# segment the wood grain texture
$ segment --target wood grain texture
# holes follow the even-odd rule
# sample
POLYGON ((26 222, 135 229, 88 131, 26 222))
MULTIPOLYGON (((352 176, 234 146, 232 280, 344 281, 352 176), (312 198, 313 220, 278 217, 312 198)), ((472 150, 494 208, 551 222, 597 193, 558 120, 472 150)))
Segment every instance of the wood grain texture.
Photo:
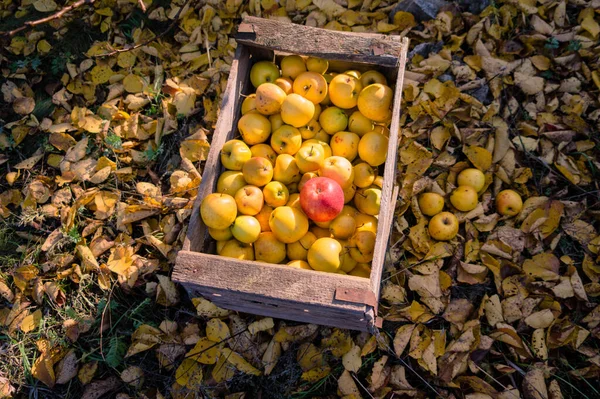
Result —
POLYGON ((183 285, 189 291, 205 296, 215 303, 224 307, 246 312, 256 313, 257 307, 263 307, 269 311, 268 315, 307 322, 317 322, 325 325, 328 318, 359 320, 367 328, 365 319, 366 305, 335 300, 335 291, 339 288, 362 290, 370 290, 369 279, 310 271, 292 268, 286 266, 244 261, 207 254, 181 250, 178 255, 172 279, 183 285), (279 309, 275 314, 273 309, 279 309))
MULTIPOLYGON (((400 134, 400 115, 402 96, 402 91, 407 52, 403 51, 401 55, 398 72, 395 84, 394 99, 392 109, 392 118, 390 128, 390 135, 386 162, 384 166, 384 175, 376 242, 374 250, 374 257, 372 261, 372 269, 370 278, 371 288, 377 299, 379 298, 383 268, 389 243, 390 231, 394 221, 394 214, 395 206, 398 194, 398 187, 396 183, 397 159, 398 142, 400 134)), ((405 37, 402 42, 404 49, 408 49, 409 40, 405 37)))
POLYGON ((219 117, 212 138, 210 150, 204 165, 202 179, 194 205, 183 249, 201 252, 208 238, 208 230, 201 220, 199 210, 203 197, 215 191, 217 181, 222 169, 220 158, 220 150, 226 141, 233 138, 237 131, 237 121, 240 117, 242 98, 241 94, 248 92, 249 88, 248 78, 250 66, 250 56, 248 48, 242 45, 236 49, 236 55, 231 67, 227 85, 221 103, 219 117))
POLYGON ((306 55, 312 55, 331 60, 346 60, 361 63, 368 63, 386 66, 396 66, 400 55, 403 49, 403 45, 399 36, 334 31, 247 16, 239 28, 236 38, 238 42, 246 45, 266 48, 291 53, 306 55))

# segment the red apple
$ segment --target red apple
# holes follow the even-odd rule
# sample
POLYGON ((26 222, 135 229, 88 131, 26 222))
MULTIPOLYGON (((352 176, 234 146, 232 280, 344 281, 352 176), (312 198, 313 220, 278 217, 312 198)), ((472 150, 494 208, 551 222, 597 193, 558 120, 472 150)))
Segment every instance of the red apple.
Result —
POLYGON ((344 194, 342 188, 335 180, 325 177, 316 177, 307 181, 303 186, 300 193, 300 205, 305 214, 312 220, 316 222, 326 222, 332 220, 339 215, 344 205, 344 194))

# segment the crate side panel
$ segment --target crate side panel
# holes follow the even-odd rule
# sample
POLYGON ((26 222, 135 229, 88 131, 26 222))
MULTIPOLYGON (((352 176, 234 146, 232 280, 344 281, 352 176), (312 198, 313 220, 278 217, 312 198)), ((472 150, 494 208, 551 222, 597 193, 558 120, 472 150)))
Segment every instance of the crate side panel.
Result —
POLYGON ((387 160, 385 164, 381 208, 379 218, 377 234, 377 239, 375 244, 374 255, 370 280, 371 284, 371 290, 375 293, 375 297, 379 298, 382 273, 388 247, 391 227, 393 225, 395 208, 398 192, 396 181, 398 140, 401 133, 399 124, 401 108, 403 82, 408 46, 408 38, 403 40, 403 49, 401 54, 398 73, 395 85, 394 99, 392 111, 392 121, 390 127, 390 138, 388 147, 387 160))

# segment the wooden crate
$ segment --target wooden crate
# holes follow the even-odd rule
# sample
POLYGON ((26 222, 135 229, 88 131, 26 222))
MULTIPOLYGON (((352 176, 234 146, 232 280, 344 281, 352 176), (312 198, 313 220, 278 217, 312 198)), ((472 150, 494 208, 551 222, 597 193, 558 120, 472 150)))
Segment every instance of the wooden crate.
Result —
POLYGON ((339 32, 251 17, 247 17, 239 27, 236 39, 238 44, 211 145, 183 248, 178 255, 172 279, 185 287, 192 296, 202 296, 224 308, 272 317, 359 330, 368 330, 381 322, 377 318, 377 307, 382 273, 398 189, 395 180, 402 87, 408 42, 406 38, 382 35, 339 32), (375 249, 370 279, 344 275, 325 273, 254 261, 241 261, 215 255, 215 245, 200 217, 199 208, 203 198, 216 190, 217 179, 223 170, 220 160, 220 150, 226 141, 238 137, 237 122, 241 114, 242 95, 254 91, 248 78, 252 63, 261 60, 270 60, 290 53, 321 57, 330 60, 330 70, 341 71, 351 69, 365 70, 376 69, 383 73, 395 87, 392 119, 387 161, 384 165, 384 180, 375 249))

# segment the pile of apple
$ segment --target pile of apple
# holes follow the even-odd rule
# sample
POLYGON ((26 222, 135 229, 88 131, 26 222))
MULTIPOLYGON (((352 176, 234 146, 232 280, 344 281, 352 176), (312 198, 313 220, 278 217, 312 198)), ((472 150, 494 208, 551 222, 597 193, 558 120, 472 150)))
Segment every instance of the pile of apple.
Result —
POLYGON ((227 141, 221 150, 221 161, 226 170, 218 177, 217 190, 203 199, 200 212, 211 237, 217 241, 217 253, 222 256, 246 260, 254 260, 312 270, 346 274, 369 278, 374 251, 383 178, 378 175, 378 167, 386 162, 393 92, 382 74, 374 70, 363 73, 351 70, 340 73, 328 72, 329 62, 319 58, 290 55, 281 59, 280 68, 270 61, 259 61, 250 70, 250 79, 257 92, 246 97, 241 106, 241 116, 237 126, 242 139, 227 141))
MULTIPOLYGON (((459 226, 458 218, 451 212, 442 212, 444 207, 444 197, 437 193, 427 192, 419 195, 418 200, 418 204, 421 211, 424 215, 433 217, 429 220, 428 229, 430 236, 434 239, 440 241, 447 241, 452 239, 458 234, 459 226)), ((463 212, 468 212, 473 210, 477 207, 479 196, 485 186, 486 179, 484 173, 478 169, 474 168, 468 168, 461 171, 457 177, 457 181, 458 187, 452 191, 449 198, 451 205, 457 210, 463 212)), ((518 214, 524 205, 519 194, 512 190, 503 190, 496 197, 495 203, 497 212, 501 215, 510 217, 518 214)))

